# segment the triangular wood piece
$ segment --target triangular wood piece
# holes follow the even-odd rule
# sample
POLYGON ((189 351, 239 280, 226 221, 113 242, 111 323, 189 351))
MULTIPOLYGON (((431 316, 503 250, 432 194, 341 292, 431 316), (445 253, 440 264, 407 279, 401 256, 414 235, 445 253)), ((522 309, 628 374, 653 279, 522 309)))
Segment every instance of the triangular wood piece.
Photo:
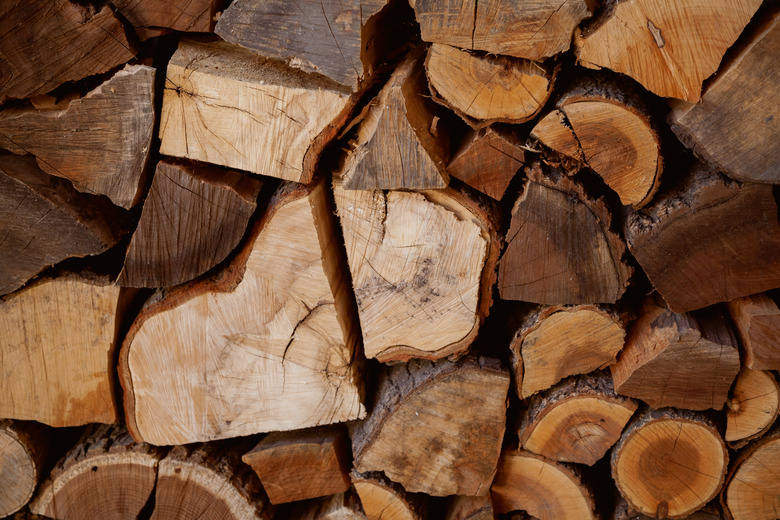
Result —
POLYGON ((766 294, 761 293, 743 297, 728 302, 728 308, 741 344, 744 355, 743 364, 748 368, 756 370, 780 370, 780 351, 777 347, 777 340, 780 336, 780 310, 776 302, 766 294))
POLYGON ((352 482, 361 502, 367 520, 380 520, 384 519, 401 520, 420 520, 426 518, 427 504, 425 495, 416 495, 405 492, 402 486, 389 480, 380 472, 359 473, 354 470, 351 474, 352 482))

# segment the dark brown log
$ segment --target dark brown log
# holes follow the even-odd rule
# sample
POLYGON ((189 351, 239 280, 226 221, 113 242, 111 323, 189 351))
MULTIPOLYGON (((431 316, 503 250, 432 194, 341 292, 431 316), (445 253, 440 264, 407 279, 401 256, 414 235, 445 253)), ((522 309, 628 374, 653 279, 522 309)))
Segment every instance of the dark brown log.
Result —
POLYGON ((445 516, 445 520, 493 520, 494 518, 492 501, 490 495, 482 496, 456 496, 451 498, 445 516))
POLYGON ((768 434, 758 439, 738 452, 727 477, 727 484, 720 498, 728 520, 760 520, 777 518, 777 513, 780 509, 780 481, 776 469, 780 463, 780 431, 776 427, 768 434))
POLYGON ((776 349, 776 342, 780 334, 780 311, 776 302, 766 294, 758 294, 735 299, 729 302, 728 307, 743 349, 744 356, 743 363, 748 368, 756 370, 780 370, 780 349, 776 349))
POLYGON ((52 431, 36 423, 5 420, 0 420, 0 515, 8 516, 18 511, 30 501, 39 482, 43 478, 48 454, 52 431))
POLYGON ((211 32, 214 27, 214 16, 224 1, 220 0, 175 0, 162 2, 157 0, 112 0, 112 3, 127 21, 134 26, 137 34, 142 39, 156 36, 170 30, 192 32, 211 32))
POLYGON ((427 502, 425 495, 414 495, 406 492, 402 486, 389 480, 381 473, 374 472, 362 473, 352 471, 351 476, 353 484, 359 497, 368 520, 421 520, 427 517, 427 502))

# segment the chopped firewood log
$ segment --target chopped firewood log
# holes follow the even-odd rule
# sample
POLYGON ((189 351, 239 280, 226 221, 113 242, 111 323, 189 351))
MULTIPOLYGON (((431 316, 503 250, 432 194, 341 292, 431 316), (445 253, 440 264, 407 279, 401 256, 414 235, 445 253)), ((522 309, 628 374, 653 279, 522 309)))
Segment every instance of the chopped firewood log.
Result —
POLYGON ((521 169, 525 161, 525 155, 519 138, 513 133, 501 130, 496 127, 490 127, 478 130, 471 130, 464 138, 459 148, 453 156, 447 167, 448 174, 499 201, 503 196, 515 174, 521 169))
POLYGON ((439 122, 445 117, 443 108, 430 100, 422 60, 418 52, 413 52, 398 66, 375 99, 371 101, 350 125, 355 127, 355 134, 351 140, 342 175, 344 188, 352 190, 391 189, 421 189, 444 188, 449 183, 445 165, 450 159, 449 136, 449 125, 439 122))
POLYGON ((161 153, 209 162, 273 177, 305 183, 310 182, 322 149, 335 135, 354 103, 344 88, 321 77, 292 70, 281 64, 237 46, 224 42, 205 42, 184 38, 168 64, 164 90, 160 130, 161 153))
POLYGON ((633 400, 615 394, 610 377, 604 372, 570 379, 542 394, 537 394, 529 399, 518 429, 519 440, 523 449, 542 455, 548 459, 592 465, 602 458, 607 451, 619 439, 623 429, 639 405, 633 400))
POLYGON ((729 302, 728 307, 743 349, 744 355, 743 363, 748 368, 756 370, 780 370, 780 351, 777 347, 777 339, 780 335, 780 311, 776 302, 768 296, 762 293, 735 299, 729 302))
POLYGON ((641 399, 654 408, 670 406, 698 410, 722 408, 728 397, 729 390, 740 369, 739 353, 736 339, 727 324, 725 314, 717 308, 682 314, 672 312, 651 295, 646 300, 640 316, 632 325, 626 337, 625 347, 618 357, 616 364, 611 367, 613 382, 618 393, 641 399))
POLYGON ((563 172, 548 165, 535 163, 526 169, 528 179, 512 210, 512 220, 507 236, 507 244, 499 268, 499 288, 501 298, 553 305, 560 304, 615 303, 625 290, 633 270, 624 262, 625 244, 619 235, 611 230, 611 216, 603 197, 593 199, 578 182, 565 176, 563 172))
POLYGON ((738 452, 730 470, 725 489, 721 496, 724 511, 730 520, 752 520, 775 519, 780 508, 780 481, 776 469, 780 464, 780 430, 774 428, 772 432, 758 439, 738 452))
POLYGON ((196 32, 211 32, 214 27, 214 17, 217 11, 223 3, 222 0, 177 0, 161 2, 156 0, 111 0, 114 6, 135 29, 138 36, 142 39, 156 36, 170 30, 196 32))
POLYGON ((352 482, 359 497, 368 520, 421 520, 427 517, 427 504, 424 495, 413 495, 406 492, 402 486, 389 480, 381 473, 376 472, 360 473, 354 470, 351 474, 352 482))
POLYGON ((592 31, 576 34, 574 44, 579 64, 596 69, 604 67, 632 77, 650 91, 660 96, 676 98, 694 103, 700 100, 703 81, 716 71, 726 51, 735 41, 761 4, 761 0, 728 0, 681 2, 670 0, 638 0, 630 2, 618 2, 609 18, 592 31))
POLYGON ((506 417, 506 401, 510 375, 495 359, 467 357, 457 362, 447 361, 433 362, 414 360, 405 365, 397 365, 382 372, 378 383, 373 411, 366 420, 353 426, 351 433, 355 469, 360 472, 382 471, 392 480, 401 484, 409 492, 424 492, 434 496, 486 494, 493 478, 500 451, 506 417))
POLYGON ((0 379, 0 417, 37 421, 54 427, 77 426, 89 423, 113 423, 119 419, 113 393, 114 379, 112 362, 115 350, 115 335, 122 310, 120 289, 102 278, 90 279, 75 275, 63 275, 52 279, 40 279, 19 291, 0 300, 0 349, 4 369, 14 376, 0 379))
POLYGON ((121 520, 132 520, 137 518, 151 496, 157 481, 157 470, 160 459, 165 455, 163 450, 144 443, 136 444, 122 425, 93 425, 85 431, 78 443, 56 464, 49 477, 42 485, 30 506, 33 513, 63 520, 93 519, 99 517, 121 520))
POLYGON ((67 0, 10 0, 2 3, 0 7, 0 32, 3 44, 0 50, 0 104, 11 98, 23 98, 45 93, 66 82, 105 72, 133 58, 135 53, 127 39, 122 23, 107 4, 99 9, 67 0))
MULTIPOLYGON (((294 505, 291 510, 287 512, 289 516, 282 516, 281 511, 276 518, 287 518, 290 520, 366 520, 367 516, 364 512, 359 498, 354 490, 350 490, 346 492, 335 494, 319 499, 300 502, 294 505)), ((390 515, 386 513, 385 520, 392 518, 390 515)))
POLYGON ((451 498, 445 516, 445 520, 493 520, 494 518, 492 501, 490 495, 482 496, 456 496, 451 498))
POLYGON ((52 432, 39 424, 31 422, 25 422, 6 420, 0 420, 0 491, 0 515, 6 517, 21 509, 30 501, 37 486, 43 475, 47 459, 52 432))
POLYGON ((188 281, 206 272, 222 261, 237 245, 244 234, 257 204, 256 200, 262 184, 260 180, 236 171, 204 165, 187 165, 165 161, 158 163, 149 193, 145 201, 139 222, 128 247, 123 269, 117 282, 122 286, 141 287, 168 287, 188 281))
POLYGON ((728 453, 720 433, 713 422, 705 416, 690 411, 669 409, 658 411, 651 409, 633 419, 612 451, 611 461, 612 475, 619 491, 632 509, 655 518, 682 518, 699 509, 717 495, 723 484, 728 464, 728 453))
POLYGON ((78 193, 68 181, 45 174, 31 156, 0 155, 0 244, 0 295, 9 293, 21 287, 31 278, 46 268, 70 257, 81 257, 98 254, 116 244, 129 225, 129 220, 123 212, 102 198, 78 193))
POLYGON ((315 428, 290 432, 277 432, 271 433, 261 440, 253 449, 242 456, 242 460, 252 468, 258 476, 272 504, 280 504, 346 492, 350 485, 349 471, 351 464, 351 456, 348 437, 343 427, 331 426, 324 426, 315 428))
POLYGON ((771 185, 739 184, 696 164, 691 174, 684 179, 679 191, 670 192, 656 198, 652 205, 628 216, 625 233, 630 251, 673 312, 685 312, 771 289, 780 287, 780 226, 777 219, 778 205, 771 185))
POLYGON ((363 337, 365 356, 382 362, 403 361, 413 358, 437 359, 462 353, 469 348, 489 311, 499 246, 495 215, 464 192, 452 189, 417 192, 344 190, 338 178, 334 182, 335 199, 341 221, 363 337))
POLYGON ((235 0, 222 14, 214 31, 227 41, 267 56, 284 60, 291 66, 310 72, 317 72, 354 91, 367 76, 374 64, 369 61, 369 46, 373 44, 370 29, 373 25, 372 20, 388 2, 384 0, 349 0, 314 2, 287 2, 283 0, 235 0))
POLYGON ((426 73, 433 97, 436 101, 450 108, 476 129, 496 122, 521 123, 532 119, 546 103, 553 86, 553 74, 542 65, 532 61, 504 56, 481 55, 446 45, 435 43, 429 49, 425 63, 426 73))
POLYGON ((91 194, 106 195, 118 206, 128 208, 138 202, 143 190, 143 174, 150 151, 154 121, 153 88, 155 69, 144 65, 128 65, 83 97, 61 102, 41 109, 30 107, 11 109, 0 112, 0 146, 18 154, 33 153, 42 170, 49 174, 69 179, 77 190, 91 194))
POLYGON ((736 449, 742 447, 749 441, 764 434, 773 424, 777 418, 780 405, 780 389, 774 375, 768 371, 751 370, 743 367, 735 382, 727 404, 727 424, 724 438, 731 449, 736 449))
POLYGON ((259 432, 291 430, 361 418, 365 414, 355 357, 359 333, 354 325, 357 321, 348 294, 348 279, 336 240, 335 217, 326 197, 324 180, 307 187, 291 183, 282 184, 234 262, 210 278, 195 280, 152 298, 128 332, 120 353, 119 374, 124 390, 126 421, 134 438, 160 445, 180 444, 253 434, 259 432))
POLYGON ((510 354, 514 370, 517 395, 522 399, 549 388, 565 377, 592 372, 613 364, 619 351, 623 348, 625 333, 622 323, 615 314, 597 306, 584 305, 580 306, 555 306, 536 309, 524 316, 519 328, 510 342, 510 354))
MULTIPOLYGON (((658 520, 655 515, 649 516, 633 510, 622 496, 616 492, 614 508, 611 512, 611 516, 605 516, 610 520, 658 520)), ((685 520, 722 520, 725 518, 716 498, 714 499, 701 509, 689 515, 685 516, 685 520)))
POLYGON ((546 459, 539 455, 521 450, 504 451, 500 459, 497 473, 491 488, 493 506, 496 513, 505 513, 516 510, 523 510, 539 520, 593 520, 597 518, 592 494, 583 482, 577 469, 573 466, 546 459))
POLYGON ((605 183, 617 193, 623 204, 639 208, 647 204, 656 192, 661 180, 662 158, 658 133, 650 121, 648 109, 637 94, 601 78, 587 76, 568 89, 556 103, 556 109, 546 115, 532 130, 531 135, 553 150, 585 163, 604 179, 605 183))
POLYGON ((449 3, 436 0, 414 0, 410 2, 414 9, 424 41, 442 43, 465 49, 486 51, 490 53, 513 56, 535 60, 540 60, 568 50, 576 27, 583 20, 593 13, 593 3, 586 0, 536 0, 520 4, 509 0, 471 0, 449 3))

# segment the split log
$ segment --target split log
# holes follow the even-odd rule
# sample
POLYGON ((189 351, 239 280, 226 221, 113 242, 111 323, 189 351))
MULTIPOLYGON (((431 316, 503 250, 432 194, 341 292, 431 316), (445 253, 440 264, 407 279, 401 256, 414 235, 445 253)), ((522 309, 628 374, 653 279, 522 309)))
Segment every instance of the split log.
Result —
POLYGON ((382 362, 401 361, 416 358, 437 359, 462 353, 469 348, 489 311, 499 246, 495 215, 463 192, 451 189, 420 192, 343 190, 337 178, 333 183, 336 204, 341 221, 363 337, 365 356, 382 362))
POLYGON ((777 339, 780 335, 780 311, 776 302, 766 294, 758 294, 733 300, 728 303, 728 307, 743 349, 744 355, 743 363, 748 368, 756 370, 780 370, 780 350, 776 346, 777 339))
POLYGON ((2 235, 0 251, 0 294, 6 294, 16 290, 41 271, 67 258, 88 256, 100 253, 115 245, 128 226, 126 215, 104 199, 79 193, 65 180, 50 176, 40 170, 32 156, 0 155, 0 235, 2 235))
POLYGON ((64 520, 105 518, 135 520, 150 498, 156 484, 158 464, 165 452, 147 444, 135 444, 123 426, 100 425, 88 428, 79 441, 57 464, 46 481, 42 485, 29 509, 34 513, 64 520))
POLYGON ((610 447, 617 442, 624 427, 637 409, 636 401, 617 395, 607 374, 600 373, 572 378, 542 394, 538 394, 530 398, 518 429, 518 435, 522 448, 554 460, 592 465, 602 458, 610 447))
POLYGON ((120 353, 119 374, 123 386, 127 424, 134 438, 160 445, 180 444, 253 434, 258 432, 291 430, 361 418, 365 414, 355 356, 359 338, 348 294, 349 289, 337 243, 333 210, 327 202, 324 181, 307 187, 286 182, 277 192, 261 221, 255 226, 245 246, 228 268, 207 279, 195 280, 154 298, 142 311, 128 333, 120 353))
POLYGON ((727 484, 721 498, 725 513, 730 520, 768 520, 777 518, 777 513, 780 509, 780 481, 776 469, 780 463, 780 431, 776 429, 752 443, 738 453, 730 471, 727 484))
POLYGON ((625 332, 622 324, 616 315, 600 307, 589 306, 556 306, 539 308, 525 315, 519 328, 510 342, 510 355, 514 371, 517 396, 523 399, 549 388, 568 376, 587 373, 604 368, 614 363, 618 352, 623 348, 625 332))
POLYGON ((252 468, 258 476, 272 504, 279 504, 308 499, 346 492, 350 485, 349 471, 351 464, 351 456, 348 438, 345 429, 334 426, 329 426, 291 432, 274 432, 262 439, 253 449, 242 456, 242 460, 252 468))
POLYGON ((741 52, 723 65, 705 91, 700 104, 680 103, 675 104, 669 115, 670 125, 681 141, 694 151, 696 155, 709 162, 734 179, 747 182, 780 183, 780 153, 776 145, 780 137, 780 107, 775 101, 774 90, 780 79, 780 65, 776 59, 776 49, 780 47, 780 9, 775 9, 752 34, 750 40, 741 47, 741 52))
POLYGON ((238 244, 257 205, 256 200, 263 182, 240 172, 203 165, 186 165, 165 161, 158 163, 149 193, 146 198, 138 225, 128 247, 123 269, 117 282, 122 286, 141 287, 168 287, 182 283, 201 275, 221 262, 238 244))
POLYGON ((415 0, 410 3, 414 9, 424 41, 442 43, 465 49, 486 51, 492 54, 506 55, 536 60, 541 60, 569 49, 574 31, 578 24, 593 13, 593 4, 585 0, 537 0, 521 4, 508 0, 477 1, 473 0, 449 3, 438 0, 415 0))
POLYGON ((53 279, 42 279, 0 300, 0 351, 2 355, 2 377, 0 381, 0 417, 37 421, 54 427, 77 426, 89 423, 113 423, 119 419, 113 393, 113 363, 117 328, 121 319, 125 298, 120 289, 101 278, 94 280, 75 275, 64 275, 53 279))
POLYGON ((44 467, 47 461, 51 431, 36 423, 2 420, 0 424, 0 515, 6 517, 21 509, 30 501, 37 486, 43 475, 44 467))
POLYGON ((133 58, 135 53, 127 39, 122 23, 107 5, 99 9, 66 0, 13 0, 4 3, 0 9, 0 31, 3 39, 0 60, 0 104, 11 98, 24 98, 48 92, 63 83, 105 72, 133 58))
MULTIPOLYGON (((288 512, 288 516, 282 517, 281 513, 275 518, 288 518, 291 520, 367 520, 367 515, 363 512, 363 508, 357 495, 352 489, 350 491, 336 494, 316 500, 309 500, 295 504, 291 511, 288 512)), ((388 514, 384 520, 392 518, 388 514)))
POLYGON ((292 70, 279 63, 226 42, 206 42, 184 39, 167 65, 160 129, 161 153, 178 157, 185 157, 302 183, 310 182, 322 149, 332 139, 345 120, 354 102, 344 88, 321 77, 292 70))
POLYGON ((780 405, 780 388, 772 372, 751 370, 743 367, 734 384, 727 406, 727 425, 724 437, 730 448, 735 449, 742 447, 749 441, 764 434, 773 424, 777 418, 780 405))
POLYGON ((597 518, 592 494, 583 483, 576 467, 552 461, 538 455, 521 450, 513 450, 502 453, 496 476, 491 488, 493 504, 496 513, 505 513, 516 510, 523 510, 539 520, 592 520, 597 518))
POLYGON ((493 520, 494 518, 492 501, 490 495, 482 496, 456 496, 451 498, 445 516, 445 520, 493 520))
POLYGON ((145 39, 163 34, 171 30, 190 32, 211 32, 214 27, 214 18, 219 8, 223 4, 222 0, 177 0, 162 2, 155 0, 112 0, 112 3, 121 14, 135 29, 136 33, 141 39, 145 39))
POLYGON ((366 473, 360 473, 353 471, 351 474, 352 482, 359 497, 368 520, 421 520, 426 518, 427 504, 424 499, 424 495, 412 495, 405 492, 404 488, 386 478, 383 474, 374 472, 366 473))
POLYGON ((342 171, 344 188, 352 190, 391 189, 421 189, 444 188, 448 183, 446 165, 450 157, 449 139, 450 126, 439 121, 446 117, 444 109, 429 99, 430 95, 424 73, 422 58, 414 51, 397 68, 375 99, 371 101, 349 126, 357 126, 342 171))
POLYGON ((229 443, 214 443, 189 446, 175 446, 159 464, 154 500, 154 510, 149 520, 183 520, 195 518, 206 520, 218 520, 227 519, 242 520, 246 519, 271 520, 274 510, 268 503, 257 476, 249 468, 241 463, 239 453, 242 449, 241 441, 234 440, 229 443))
POLYGON ((386 4, 387 0, 358 0, 314 2, 310 1, 288 3, 283 0, 236 0, 224 11, 214 31, 227 41, 241 46, 266 56, 283 60, 291 66, 310 72, 317 72, 355 91, 367 77, 371 68, 377 64, 372 63, 369 56, 376 20, 372 20, 386 4), (362 33, 367 35, 361 40, 362 33))
POLYGON ((0 146, 18 154, 29 153, 35 155, 40 168, 48 174, 69 179, 77 190, 92 194, 106 195, 117 205, 126 208, 133 206, 141 198, 144 185, 143 174, 150 151, 154 121, 153 88, 155 69, 144 65, 128 65, 83 97, 37 108, 31 107, 11 109, 0 112, 0 146))
POLYGON ((553 85, 553 73, 542 65, 532 61, 504 56, 496 56, 476 54, 447 45, 434 43, 429 49, 425 63, 426 73, 433 97, 438 102, 450 108, 474 128, 481 128, 497 122, 520 123, 533 119, 549 98, 553 85))
POLYGON ((722 408, 728 397, 729 390, 740 369, 739 354, 736 339, 728 326, 723 312, 716 308, 683 314, 673 313, 651 296, 646 301, 640 316, 633 324, 626 337, 625 347, 618 357, 616 364, 611 367, 613 382, 618 393, 641 399, 654 408, 669 406, 697 410, 722 408))
POLYGON ((720 433, 712 421, 702 415, 687 411, 669 409, 660 411, 650 410, 634 418, 613 450, 611 459, 612 475, 619 491, 632 509, 655 518, 682 518, 701 508, 717 495, 723 484, 728 462, 727 450, 720 433))
POLYGON ((778 207, 771 185, 739 184, 697 165, 676 191, 657 197, 654 203, 640 212, 629 215, 625 231, 629 249, 671 309, 676 312, 685 312, 771 289, 780 286, 780 227, 777 219, 778 207))
POLYGON ((606 68, 632 77, 652 92, 660 96, 677 98, 695 103, 700 99, 703 81, 716 71, 726 51, 735 41, 761 4, 761 0, 737 0, 699 1, 682 3, 671 0, 639 0, 631 2, 618 2, 609 18, 591 32, 575 34, 574 47, 580 64, 589 68, 606 68))
POLYGON ((639 208, 647 204, 656 192, 661 180, 662 158, 658 133, 651 123, 648 109, 639 96, 624 87, 595 76, 587 76, 568 89, 556 103, 556 109, 546 115, 532 130, 531 135, 553 150, 585 163, 604 179, 605 183, 617 193, 622 203, 639 208))
POLYGON ((499 201, 503 196, 515 174, 520 170, 525 161, 525 155, 519 138, 513 133, 501 130, 496 127, 490 127, 479 130, 472 130, 463 140, 459 148, 453 156, 447 167, 448 174, 499 201))
POLYGON ((499 288, 501 298, 546 304, 615 303, 625 290, 633 270, 624 262, 625 244, 619 235, 611 230, 611 216, 603 198, 593 199, 576 180, 567 178, 562 171, 539 163, 526 168, 528 177, 523 190, 512 210, 512 220, 507 236, 507 245, 499 267, 499 288))
POLYGON ((365 421, 354 426, 351 433, 355 469, 360 472, 383 471, 392 480, 401 484, 409 492, 424 492, 433 496, 486 494, 494 475, 504 431, 509 374, 496 359, 467 357, 457 362, 443 361, 436 363, 414 360, 405 365, 397 365, 382 372, 378 382, 373 411, 365 421))

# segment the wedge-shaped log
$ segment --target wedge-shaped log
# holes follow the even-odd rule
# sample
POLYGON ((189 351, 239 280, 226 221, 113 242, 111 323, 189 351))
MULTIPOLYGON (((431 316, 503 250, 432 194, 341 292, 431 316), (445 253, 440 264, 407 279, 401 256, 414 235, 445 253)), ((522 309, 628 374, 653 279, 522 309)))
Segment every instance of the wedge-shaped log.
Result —
POLYGON ((289 183, 283 184, 232 265, 212 278, 181 285, 148 305, 131 327, 120 353, 119 376, 125 391, 125 407, 128 426, 135 439, 163 445, 180 444, 246 435, 258 432, 290 430, 361 418, 364 414, 354 356, 359 339, 348 295, 348 280, 343 273, 332 208, 328 204, 323 180, 307 188, 289 183))
POLYGON ((743 363, 748 368, 756 370, 780 370, 780 351, 777 347, 777 339, 780 335, 780 311, 776 302, 765 294, 761 293, 736 299, 729 302, 728 307, 743 349, 744 355, 743 363))
POLYGON ((652 296, 646 300, 640 317, 633 323, 627 334, 625 347, 618 357, 616 364, 611 367, 613 381, 616 391, 621 394, 641 399, 654 408, 671 406, 695 410, 720 409, 726 402, 729 390, 740 369, 739 354, 736 339, 728 326, 723 311, 716 308, 692 313, 678 314, 669 310, 652 296))
POLYGON ((540 60, 568 50, 576 27, 583 20, 592 14, 592 4, 585 0, 536 0, 519 4, 510 0, 468 0, 460 2, 447 2, 440 0, 414 0, 412 4, 424 41, 442 43, 465 49, 486 51, 493 54, 500 54, 536 60, 540 60))
POLYGON ((79 191, 107 196, 118 206, 129 208, 139 200, 143 187, 143 174, 150 151, 154 121, 153 89, 155 69, 144 65, 128 65, 83 97, 48 106, 11 109, 0 112, 0 146, 18 154, 33 153, 42 170, 51 175, 68 178, 79 191))
MULTIPOLYGON (((289 515, 284 517, 293 520, 366 520, 367 516, 364 512, 359 498, 354 490, 350 490, 346 492, 335 494, 316 500, 310 500, 297 503, 290 510, 285 512, 289 515)), ((276 518, 281 518, 282 511, 276 518)), ((388 514, 387 518, 391 518, 388 514)))
POLYGON ((143 39, 156 36, 170 30, 192 32, 211 32, 214 27, 214 16, 223 3, 221 0, 176 0, 161 2, 154 0, 113 0, 112 3, 121 14, 135 29, 139 37, 143 39))
POLYGON ((591 68, 605 67, 632 77, 652 92, 660 96, 677 98, 694 103, 700 100, 703 81, 716 71, 726 51, 735 41, 761 4, 761 0, 696 0, 688 2, 677 2, 673 0, 639 0, 631 2, 618 2, 608 19, 591 32, 576 34, 574 44, 579 64, 591 68))
POLYGON ((735 449, 742 447, 749 441, 762 435, 773 425, 778 415, 780 404, 780 388, 772 372, 753 370, 743 367, 734 383, 727 405, 727 425, 724 437, 730 448, 735 449))
POLYGON ((41 425, 33 422, 2 420, 0 424, 0 490, 0 515, 9 516, 21 509, 31 500, 39 482, 44 477, 52 432, 41 425))
POLYGON ((49 477, 42 485, 29 508, 33 513, 63 520, 86 520, 100 516, 120 520, 131 520, 137 518, 151 496, 157 480, 158 463, 165 454, 164 450, 142 443, 138 444, 134 442, 124 427, 116 425, 89 426, 75 446, 56 464, 49 477))
POLYGON ((780 465, 780 430, 774 429, 773 431, 744 448, 738 453, 729 473, 727 485, 721 497, 725 512, 730 520, 754 520, 775 518, 780 507, 780 480, 775 469, 780 465))
POLYGON ((63 83, 107 71, 133 58, 135 54, 127 39, 122 23, 108 5, 98 9, 67 0, 10 0, 0 5, 0 31, 3 39, 0 60, 0 104, 11 98, 23 98, 48 92, 63 83))
POLYGON ((353 470, 351 477, 353 484, 362 504, 366 519, 371 520, 391 519, 398 520, 420 520, 427 517, 427 502, 424 495, 414 495, 406 492, 402 486, 389 480, 380 472, 359 473, 353 470))
POLYGON ((777 219, 778 207, 771 185, 739 184, 696 164, 676 191, 659 195, 651 206, 628 216, 625 232, 630 251, 671 309, 676 312, 685 312, 778 287, 780 283, 780 226, 777 219))
POLYGON ((392 480, 401 484, 409 492, 424 492, 434 496, 486 494, 493 477, 501 446, 506 416, 506 397, 509 384, 509 375, 496 359, 466 357, 457 362, 441 361, 434 363, 416 360, 384 370, 377 385, 376 400, 368 419, 354 426, 351 433, 355 469, 360 472, 383 471, 392 480))
POLYGON ((256 207, 256 200, 263 182, 240 172, 203 165, 187 165, 165 161, 158 163, 149 193, 146 198, 138 225, 128 247, 123 269, 118 278, 119 285, 135 287, 168 287, 188 281, 206 272, 222 261, 235 248, 247 229, 248 223, 256 207))
POLYGON ((499 247, 495 223, 485 209, 464 193, 451 189, 420 192, 343 190, 337 178, 334 182, 335 198, 342 226, 362 330, 365 356, 383 362, 407 360, 412 357, 436 359, 463 352, 471 345, 489 309, 499 247))
POLYGON ((723 484, 728 464, 728 453, 720 433, 711 420, 704 416, 693 412, 669 409, 660 411, 649 410, 633 419, 612 452, 611 461, 612 475, 618 489, 632 509, 655 518, 682 518, 699 509, 717 495, 723 484))
POLYGON ((538 163, 526 168, 528 179, 512 210, 512 220, 507 236, 507 245, 499 267, 499 288, 501 298, 553 305, 562 304, 615 303, 625 290, 632 270, 624 261, 625 244, 619 235, 611 230, 611 215, 603 198, 595 199, 587 194, 578 182, 566 177, 561 170, 538 163))
POLYGON ((322 148, 332 139, 345 119, 353 103, 345 88, 318 76, 294 71, 277 62, 226 42, 202 42, 185 38, 179 45, 167 67, 160 129, 161 153, 204 161, 283 179, 306 183, 310 182, 322 148))

